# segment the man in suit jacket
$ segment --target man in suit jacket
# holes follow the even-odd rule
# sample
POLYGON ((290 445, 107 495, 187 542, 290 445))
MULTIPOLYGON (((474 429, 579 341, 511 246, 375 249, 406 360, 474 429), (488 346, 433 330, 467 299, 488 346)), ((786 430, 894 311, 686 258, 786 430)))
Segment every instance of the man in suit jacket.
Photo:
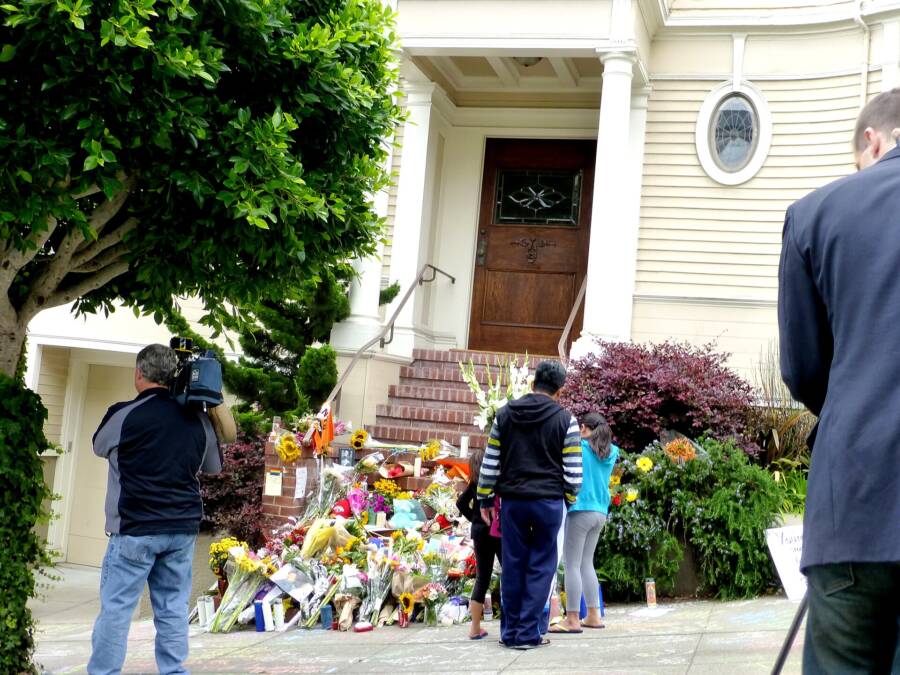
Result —
POLYGON ((900 149, 892 139, 892 130, 900 126, 900 88, 875 97, 861 112, 855 131, 854 148, 858 172, 819 189, 792 205, 786 213, 779 278, 779 320, 782 375, 793 396, 820 417, 811 439, 812 459, 808 488, 801 567, 808 579, 809 613, 804 655, 804 673, 900 673, 900 392, 900 149))

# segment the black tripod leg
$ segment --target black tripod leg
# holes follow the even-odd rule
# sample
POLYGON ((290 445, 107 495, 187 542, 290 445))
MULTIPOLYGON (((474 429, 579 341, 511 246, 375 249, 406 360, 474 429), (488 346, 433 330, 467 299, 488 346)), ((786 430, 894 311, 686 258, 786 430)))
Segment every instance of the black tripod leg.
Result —
POLYGON ((787 635, 772 671, 772 675, 780 675, 784 666, 803 620, 808 604, 808 596, 805 594, 797 610, 787 635))

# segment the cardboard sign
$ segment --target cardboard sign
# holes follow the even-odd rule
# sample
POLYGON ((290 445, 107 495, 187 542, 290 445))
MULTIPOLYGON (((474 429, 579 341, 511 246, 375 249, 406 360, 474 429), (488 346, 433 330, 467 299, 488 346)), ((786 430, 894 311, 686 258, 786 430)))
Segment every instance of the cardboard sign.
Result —
POLYGON ((806 592, 806 578, 800 571, 800 563, 802 551, 803 531, 802 525, 766 529, 766 535, 767 543, 782 584, 789 599, 793 601, 801 601, 806 592))
POLYGON ((264 487, 264 496, 281 496, 282 492, 282 483, 283 471, 280 469, 271 469, 266 472, 266 477, 264 487))

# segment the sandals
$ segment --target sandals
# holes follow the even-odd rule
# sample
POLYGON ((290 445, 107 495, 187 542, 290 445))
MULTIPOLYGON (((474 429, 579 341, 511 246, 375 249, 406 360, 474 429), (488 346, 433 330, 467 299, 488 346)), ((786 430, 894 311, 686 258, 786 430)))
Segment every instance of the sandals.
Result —
POLYGON ((603 629, 607 626, 605 624, 595 625, 585 624, 587 623, 582 622, 581 625, 582 628, 593 629, 603 629))
POLYGON ((581 629, 574 629, 565 627, 560 622, 549 627, 549 633, 565 634, 579 634, 584 631, 581 629))
POLYGON ((478 635, 474 636, 469 635, 469 640, 481 640, 488 636, 488 631, 482 629, 480 633, 478 635))

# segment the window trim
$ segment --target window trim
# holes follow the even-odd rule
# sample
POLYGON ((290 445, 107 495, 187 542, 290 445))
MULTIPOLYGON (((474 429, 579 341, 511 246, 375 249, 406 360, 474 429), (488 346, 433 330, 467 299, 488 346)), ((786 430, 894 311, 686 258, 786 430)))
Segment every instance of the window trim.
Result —
POLYGON ((709 92, 700 109, 697 119, 695 133, 695 144, 698 158, 706 174, 720 184, 732 186, 747 182, 757 174, 768 156, 772 138, 772 119, 767 102, 761 93, 748 82, 735 83, 727 80, 709 92), (723 100, 733 94, 739 94, 747 98, 758 117, 759 136, 753 154, 745 167, 736 172, 728 172, 721 168, 713 157, 710 141, 712 134, 710 127, 714 113, 723 100))

